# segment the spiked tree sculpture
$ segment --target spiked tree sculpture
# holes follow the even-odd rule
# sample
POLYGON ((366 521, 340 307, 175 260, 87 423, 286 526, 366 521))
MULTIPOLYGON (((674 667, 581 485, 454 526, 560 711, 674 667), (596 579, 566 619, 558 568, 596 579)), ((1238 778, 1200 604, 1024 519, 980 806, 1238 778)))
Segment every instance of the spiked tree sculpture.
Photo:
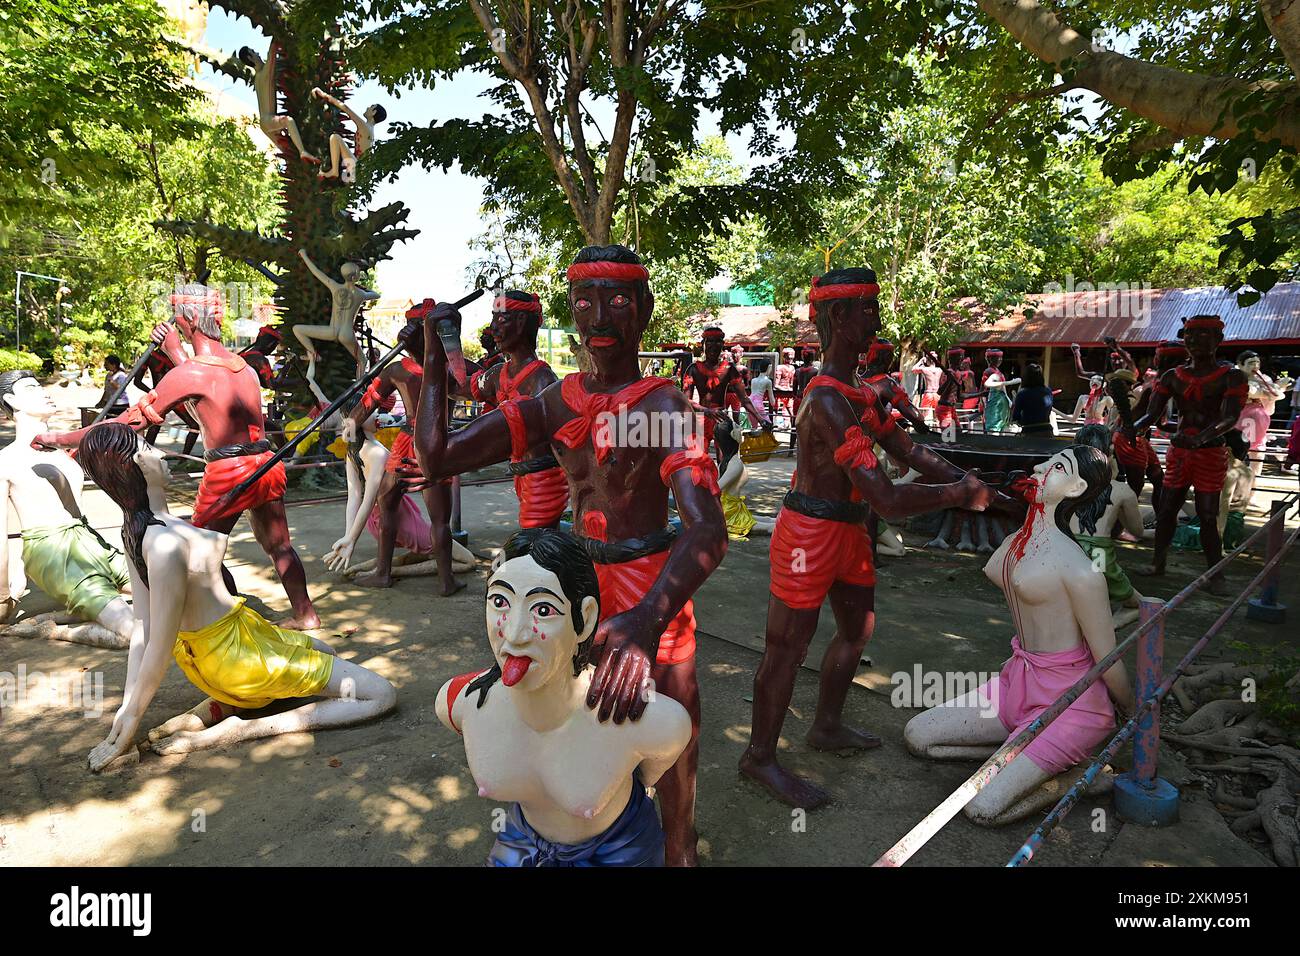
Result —
MULTIPOLYGON (((155 224, 163 230, 199 238, 230 259, 258 265, 277 281, 275 300, 287 349, 292 349, 306 370, 306 357, 290 330, 294 324, 328 324, 332 307, 329 290, 310 273, 297 254, 303 248, 322 270, 338 279, 343 262, 356 262, 365 272, 387 256, 393 244, 416 236, 419 231, 402 227, 410 212, 400 201, 362 213, 356 209, 357 186, 338 177, 319 179, 320 166, 304 160, 286 135, 276 137, 281 180, 282 219, 279 236, 205 221, 163 221, 155 224)), ((341 0, 211 0, 211 5, 249 19, 277 45, 276 84, 279 114, 294 117, 307 150, 328 164, 330 134, 339 133, 350 142, 354 134, 337 109, 310 95, 314 86, 345 102, 352 87, 339 20, 345 9, 341 0)), ((336 396, 355 377, 353 358, 337 343, 317 342, 320 355, 314 378, 328 397, 336 396)), ((197 48, 194 53, 228 76, 252 84, 254 72, 237 58, 197 48)), ((314 400, 301 373, 290 397, 291 404, 310 406, 314 400)))

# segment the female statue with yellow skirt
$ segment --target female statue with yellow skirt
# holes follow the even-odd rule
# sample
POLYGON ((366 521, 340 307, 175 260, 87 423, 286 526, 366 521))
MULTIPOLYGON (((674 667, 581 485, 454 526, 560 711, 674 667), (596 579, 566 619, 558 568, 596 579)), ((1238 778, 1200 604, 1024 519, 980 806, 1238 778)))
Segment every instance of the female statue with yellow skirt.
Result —
POLYGON ((193 525, 169 514, 165 497, 168 470, 162 454, 123 423, 109 423, 90 429, 81 439, 79 456, 88 474, 123 511, 122 535, 133 586, 135 617, 122 702, 107 738, 90 752, 89 768, 96 773, 131 749, 145 713, 174 658, 187 678, 208 696, 200 705, 148 732, 148 747, 158 754, 178 754, 287 733, 354 724, 380 716, 396 706, 396 692, 387 680, 359 665, 335 657, 328 645, 307 635, 272 625, 225 588, 221 568, 229 536, 193 525), (327 698, 288 709, 256 713, 281 700, 315 697, 327 698))

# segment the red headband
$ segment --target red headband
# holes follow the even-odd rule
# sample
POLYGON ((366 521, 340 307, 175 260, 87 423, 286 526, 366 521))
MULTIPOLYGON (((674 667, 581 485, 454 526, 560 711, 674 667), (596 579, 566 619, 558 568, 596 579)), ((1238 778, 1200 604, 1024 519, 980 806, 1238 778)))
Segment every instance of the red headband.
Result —
POLYGON ((1221 332, 1224 330, 1224 324, 1220 317, 1214 316, 1203 316, 1188 319, 1184 321, 1184 329, 1189 331, 1202 330, 1209 330, 1221 332))
POLYGON ((1004 354, 1002 350, 998 349, 987 349, 985 353, 986 357, 1000 357, 1004 354))
POLYGON ((824 286, 820 286, 820 277, 814 277, 809 295, 809 301, 814 302, 826 300, 854 298, 876 298, 879 294, 879 285, 875 283, 839 284, 824 286))
POLYGON ((1165 343, 1157 346, 1155 350, 1156 355, 1178 353, 1187 353, 1186 346, 1180 343, 1165 343))
POLYGON ((493 300, 492 312, 521 311, 542 314, 542 305, 540 300, 525 300, 503 296, 498 296, 493 300))
POLYGON ((264 336, 274 337, 278 342, 283 340, 282 334, 276 329, 272 327, 263 325, 259 330, 259 337, 264 336))
POLYGON ((645 267, 639 264, 599 261, 593 262, 575 263, 568 267, 566 275, 569 282, 591 279, 611 279, 627 281, 648 281, 649 275, 645 267))
POLYGON ((702 334, 702 340, 712 340, 721 341, 725 339, 725 332, 720 329, 715 329, 711 330, 705 330, 702 334))

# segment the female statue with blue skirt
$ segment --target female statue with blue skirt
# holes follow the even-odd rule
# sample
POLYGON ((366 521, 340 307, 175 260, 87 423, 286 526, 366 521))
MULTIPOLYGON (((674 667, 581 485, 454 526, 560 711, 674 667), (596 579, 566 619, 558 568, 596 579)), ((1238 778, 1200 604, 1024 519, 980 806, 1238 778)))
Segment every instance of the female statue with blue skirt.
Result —
POLYGON ((647 787, 653 786, 683 751, 691 736, 691 720, 681 704, 648 688, 649 701, 640 721, 601 722, 585 702, 592 673, 586 662, 600 614, 599 586, 592 561, 576 538, 553 528, 521 529, 507 541, 503 561, 487 583, 486 622, 495 664, 489 670, 461 675, 445 683, 436 697, 436 712, 443 724, 463 735, 468 764, 482 797, 510 803, 506 821, 489 855, 488 865, 526 867, 659 866, 664 864, 664 832, 647 787))

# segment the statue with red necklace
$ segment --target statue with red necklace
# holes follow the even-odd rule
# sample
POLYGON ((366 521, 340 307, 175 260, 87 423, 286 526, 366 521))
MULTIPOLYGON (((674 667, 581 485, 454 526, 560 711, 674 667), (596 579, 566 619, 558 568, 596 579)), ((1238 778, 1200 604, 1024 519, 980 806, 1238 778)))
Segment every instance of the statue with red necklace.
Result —
POLYGON ((809 299, 823 349, 821 372, 809 382, 798 423, 797 470, 774 529, 770 552, 770 592, 765 651, 755 676, 751 741, 740 762, 740 770, 788 805, 809 810, 828 801, 828 792, 780 766, 775 752, 798 672, 816 628, 824 600, 829 596, 838 630, 822 661, 819 702, 806 742, 816 750, 869 749, 880 745, 879 737, 844 725, 842 713, 848 690, 875 624, 872 546, 864 523, 868 506, 888 520, 952 507, 983 511, 999 497, 973 473, 963 473, 924 446, 914 444, 885 411, 872 388, 853 384, 859 354, 868 349, 880 328, 879 287, 872 269, 838 269, 814 280, 809 299), (893 484, 872 451, 877 442, 892 457, 940 484, 893 484))
POLYGON ((932 431, 917 408, 912 403, 903 388, 890 373, 894 361, 895 347, 889 340, 877 337, 865 354, 866 367, 862 382, 873 390, 881 404, 893 418, 903 418, 919 433, 927 434, 932 431))
MULTIPOLYGON (((1191 360, 1164 373, 1153 388, 1147 412, 1132 425, 1133 434, 1160 424, 1171 399, 1179 412, 1178 427, 1166 456, 1164 480, 1158 512, 1153 565, 1141 574, 1156 577, 1165 574, 1167 554, 1177 526, 1178 516, 1190 490, 1194 491, 1202 547, 1209 567, 1222 559, 1222 543, 1217 523, 1221 495, 1230 459, 1225 435, 1236 426, 1250 388, 1243 372, 1230 362, 1217 360, 1216 350, 1223 339, 1223 321, 1216 315, 1198 315, 1185 320, 1181 334, 1191 360)), ((1223 594, 1227 590, 1219 574, 1206 583, 1210 593, 1223 594)))
POLYGON ((733 401, 746 409, 753 421, 760 422, 770 430, 772 426, 770 420, 760 414, 748 395, 743 374, 738 366, 739 358, 732 362, 723 361, 724 331, 713 326, 703 329, 703 342, 704 358, 689 365, 684 376, 684 392, 689 401, 693 394, 699 398, 692 406, 704 415, 704 437, 706 450, 712 442, 716 425, 728 419, 727 406, 733 401))
POLYGON ((451 305, 440 305, 427 316, 424 391, 417 420, 416 446, 425 472, 432 480, 461 473, 507 458, 514 448, 548 444, 570 484, 576 534, 596 567, 602 619, 592 641, 596 670, 585 701, 603 720, 639 720, 653 692, 674 699, 685 707, 692 720, 691 742, 657 784, 666 838, 668 865, 694 865, 697 856, 694 817, 700 709, 695 663, 695 623, 692 596, 722 560, 727 548, 726 524, 720 505, 717 469, 704 444, 697 411, 670 379, 642 376, 638 356, 642 336, 655 308, 647 271, 635 253, 620 245, 584 247, 568 270, 570 310, 593 370, 569 375, 539 394, 489 412, 449 435, 446 402, 449 357, 439 343, 456 342, 460 315, 451 305), (668 496, 672 492, 682 524, 680 533, 668 524, 668 496))
MULTIPOLYGON (((498 351, 506 359, 493 367, 486 367, 468 380, 471 396, 491 409, 536 396, 558 380, 551 367, 536 355, 537 334, 542 320, 542 305, 539 297, 528 292, 508 290, 495 296, 489 330, 498 351)), ((512 448, 509 467, 520 504, 519 528, 556 527, 569 502, 568 482, 546 441, 526 447, 522 434, 512 448)))

